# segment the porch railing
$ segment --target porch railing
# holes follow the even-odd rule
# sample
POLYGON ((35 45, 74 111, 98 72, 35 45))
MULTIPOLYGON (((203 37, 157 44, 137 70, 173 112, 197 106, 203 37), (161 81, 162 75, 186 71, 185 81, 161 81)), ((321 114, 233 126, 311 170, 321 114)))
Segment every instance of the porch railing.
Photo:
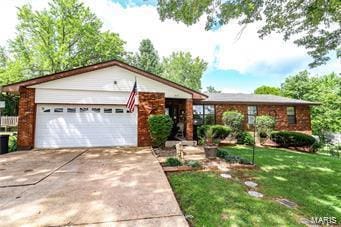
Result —
POLYGON ((18 116, 1 116, 1 118, 0 123, 1 127, 16 127, 18 124, 18 116))

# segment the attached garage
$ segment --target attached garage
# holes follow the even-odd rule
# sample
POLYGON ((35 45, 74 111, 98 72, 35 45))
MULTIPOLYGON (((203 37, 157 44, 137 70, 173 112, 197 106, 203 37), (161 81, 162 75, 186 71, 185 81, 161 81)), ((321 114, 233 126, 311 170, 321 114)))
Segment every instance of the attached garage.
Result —
POLYGON ((137 146, 137 111, 130 113, 124 106, 102 105, 55 105, 37 104, 36 119, 35 144, 35 148, 52 148, 75 147, 90 147, 113 146, 137 146))

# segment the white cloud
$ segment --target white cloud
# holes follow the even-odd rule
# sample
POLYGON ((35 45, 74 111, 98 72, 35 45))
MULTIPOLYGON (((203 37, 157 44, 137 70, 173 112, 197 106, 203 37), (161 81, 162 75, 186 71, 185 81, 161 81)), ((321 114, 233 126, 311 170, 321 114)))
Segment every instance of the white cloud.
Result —
MULTIPOLYGON (((291 42, 284 42, 281 36, 277 34, 271 35, 263 40, 259 39, 256 31, 259 24, 254 24, 247 26, 239 40, 235 40, 241 28, 236 22, 222 27, 217 31, 204 31, 204 20, 201 20, 198 24, 188 27, 183 24, 169 20, 161 22, 155 7, 151 6, 133 6, 125 8, 120 5, 109 0, 83 0, 84 3, 89 6, 104 23, 104 29, 119 33, 122 38, 127 42, 126 48, 130 51, 137 51, 140 40, 144 38, 150 38, 161 56, 166 56, 175 51, 189 51, 195 56, 199 56, 209 62, 209 67, 216 67, 220 69, 231 69, 239 71, 240 73, 269 74, 277 75, 282 74, 286 75, 307 68, 310 59, 305 53, 304 48, 299 48, 291 42)), ((16 18, 16 10, 15 6, 19 6, 30 1, 35 9, 40 9, 46 6, 48 1, 40 0, 6 0, 1 2, 0 13, 0 25, 2 29, 0 44, 3 44, 5 40, 12 38, 15 30, 16 18)), ((341 71, 339 62, 329 64, 325 67, 320 67, 314 71, 321 73, 326 70, 335 69, 341 71)))

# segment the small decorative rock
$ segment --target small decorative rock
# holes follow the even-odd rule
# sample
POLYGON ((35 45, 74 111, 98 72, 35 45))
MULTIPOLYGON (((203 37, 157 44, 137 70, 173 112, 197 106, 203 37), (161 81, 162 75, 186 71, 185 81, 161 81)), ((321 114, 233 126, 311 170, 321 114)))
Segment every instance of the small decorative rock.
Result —
POLYGON ((286 199, 277 199, 276 201, 285 206, 289 208, 293 208, 297 207, 297 204, 293 202, 286 199))
POLYGON ((224 174, 220 174, 220 176, 227 179, 231 179, 233 177, 229 174, 223 173, 224 174))
POLYGON ((227 172, 231 170, 225 166, 222 165, 218 165, 218 168, 220 171, 227 172))
POLYGON ((248 194, 254 197, 258 198, 262 198, 263 196, 263 194, 256 191, 248 191, 248 194))
POLYGON ((254 188, 258 185, 258 184, 252 181, 246 181, 243 183, 249 187, 254 188))

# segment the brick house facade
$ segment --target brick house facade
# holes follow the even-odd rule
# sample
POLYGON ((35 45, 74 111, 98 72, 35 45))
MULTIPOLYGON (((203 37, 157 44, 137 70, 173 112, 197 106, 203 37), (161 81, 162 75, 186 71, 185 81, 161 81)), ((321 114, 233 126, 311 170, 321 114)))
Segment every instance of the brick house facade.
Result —
POLYGON ((310 105, 272 105, 260 104, 256 105, 252 104, 218 104, 214 106, 216 111, 215 115, 217 124, 222 124, 222 116, 225 111, 231 110, 235 110, 242 113, 244 116, 244 120, 243 124, 244 126, 244 130, 249 130, 247 115, 248 117, 248 106, 257 106, 257 116, 265 115, 269 115, 275 117, 276 123, 275 130, 281 130, 298 131, 306 133, 311 134, 310 105), (296 111, 296 123, 291 125, 288 121, 287 111, 287 107, 295 107, 296 111))
POLYGON ((19 149, 73 147, 85 146, 89 147, 98 146, 151 146, 147 120, 151 114, 169 114, 174 122, 173 129, 182 131, 183 139, 192 140, 195 129, 198 114, 204 115, 206 107, 216 123, 221 124, 222 114, 228 110, 237 110, 245 115, 244 128, 248 130, 248 106, 256 106, 258 115, 271 115, 276 117, 276 130, 291 130, 311 133, 310 116, 310 105, 315 105, 316 103, 273 96, 263 96, 239 94, 204 94, 162 78, 158 76, 116 60, 49 75, 1 87, 3 92, 20 94, 19 105, 18 139, 17 144, 19 149), (138 84, 135 111, 131 112, 126 109, 126 102, 134 81, 138 84), (293 107, 291 111, 295 114, 294 123, 288 121, 288 107, 293 107), (202 109, 203 113, 198 113, 198 107, 202 109))

